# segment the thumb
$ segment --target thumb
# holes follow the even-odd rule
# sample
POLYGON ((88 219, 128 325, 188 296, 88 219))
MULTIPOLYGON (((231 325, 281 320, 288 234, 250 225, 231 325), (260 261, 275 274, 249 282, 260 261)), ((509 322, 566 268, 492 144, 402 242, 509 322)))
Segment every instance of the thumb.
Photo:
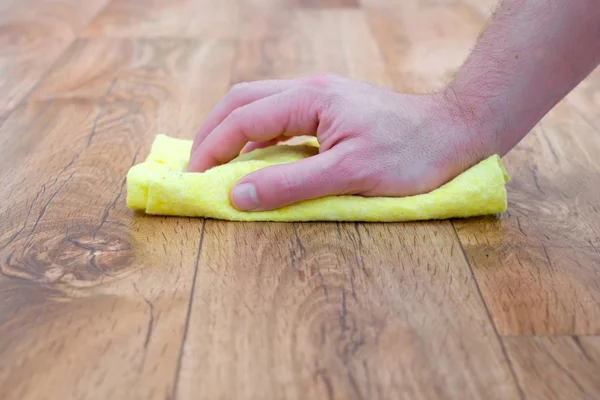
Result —
POLYGON ((345 171, 340 162, 341 158, 331 150, 296 162, 272 166, 261 169, 246 176, 236 183, 231 192, 231 201, 237 209, 245 211, 263 211, 276 209, 297 202, 332 195, 342 194, 349 189, 349 171, 345 171))

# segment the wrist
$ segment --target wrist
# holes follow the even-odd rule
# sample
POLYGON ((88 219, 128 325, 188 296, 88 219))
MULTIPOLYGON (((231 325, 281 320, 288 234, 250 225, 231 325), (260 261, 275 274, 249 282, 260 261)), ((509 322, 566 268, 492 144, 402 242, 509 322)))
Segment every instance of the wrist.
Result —
POLYGON ((451 125, 460 135, 459 142, 467 150, 471 153, 475 163, 495 154, 504 155, 507 150, 503 148, 502 140, 510 128, 509 123, 510 119, 506 109, 505 105, 495 99, 480 95, 472 94, 465 90, 459 89, 449 84, 440 94, 446 108, 446 113, 451 125))
POLYGON ((426 127, 424 131, 429 142, 427 158, 433 161, 433 165, 436 172, 436 179, 445 182, 453 178, 479 162, 496 153, 492 135, 488 135, 485 120, 479 118, 479 114, 462 104, 457 96, 451 91, 443 91, 419 97, 423 107, 421 109, 426 117, 426 127))

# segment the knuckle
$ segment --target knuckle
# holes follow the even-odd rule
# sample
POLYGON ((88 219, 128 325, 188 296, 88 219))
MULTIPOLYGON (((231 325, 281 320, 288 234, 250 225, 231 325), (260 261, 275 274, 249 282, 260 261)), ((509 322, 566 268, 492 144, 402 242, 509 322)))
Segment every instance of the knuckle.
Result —
POLYGON ((226 96, 229 100, 234 100, 242 96, 247 90, 250 84, 246 82, 240 82, 231 86, 231 87, 226 96))
POLYGON ((318 74, 321 78, 326 80, 327 81, 331 82, 336 81, 342 79, 340 75, 335 73, 327 72, 326 73, 318 74))
POLYGON ((235 123, 235 124, 239 123, 243 120, 244 108, 245 107, 239 107, 241 108, 237 108, 232 111, 231 112, 227 118, 228 119, 230 123, 235 123))
POLYGON ((336 74, 332 73, 323 73, 321 74, 315 74, 307 77, 305 81, 308 86, 319 88, 327 88, 342 78, 336 74))
POLYGON ((342 100, 343 102, 343 97, 336 88, 332 82, 328 83, 319 78, 317 78, 315 82, 308 82, 297 89, 299 93, 302 93, 306 96, 299 96, 299 98, 303 98, 310 99, 310 102, 313 108, 321 111, 330 110, 339 105, 342 100))
POLYGON ((243 91, 248 87, 249 83, 245 82, 239 82, 234 84, 233 84, 230 89, 230 93, 237 93, 243 91))
POLYGON ((334 92, 330 92, 325 96, 321 99, 320 106, 321 110, 339 110, 340 102, 344 100, 343 99, 339 94, 334 92))
POLYGON ((280 188, 278 189, 282 192, 280 194, 284 198, 289 199, 294 197, 297 186, 295 182, 285 173, 282 173, 279 178, 280 188))
POLYGON ((244 129, 246 118, 244 117, 245 111, 245 107, 241 107, 233 110, 226 118, 224 122, 228 129, 236 131, 241 130, 239 131, 244 131, 244 129))

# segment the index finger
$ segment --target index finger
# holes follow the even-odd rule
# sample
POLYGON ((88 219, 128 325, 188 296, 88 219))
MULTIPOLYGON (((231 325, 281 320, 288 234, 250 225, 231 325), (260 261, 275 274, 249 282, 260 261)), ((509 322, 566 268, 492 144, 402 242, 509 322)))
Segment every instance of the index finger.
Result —
POLYGON ((233 86, 228 93, 211 111, 207 116, 205 121, 195 136, 192 148, 192 153, 217 126, 234 110, 261 99, 281 92, 297 85, 296 81, 290 80, 264 80, 245 83, 239 83, 233 86))
POLYGON ((230 161, 237 156, 245 145, 249 142, 265 142, 283 135, 287 137, 309 135, 315 135, 318 127, 318 102, 314 92, 304 89, 291 89, 238 108, 233 112, 216 128, 206 138, 192 153, 188 166, 188 171, 195 171, 202 172, 213 167, 230 161))

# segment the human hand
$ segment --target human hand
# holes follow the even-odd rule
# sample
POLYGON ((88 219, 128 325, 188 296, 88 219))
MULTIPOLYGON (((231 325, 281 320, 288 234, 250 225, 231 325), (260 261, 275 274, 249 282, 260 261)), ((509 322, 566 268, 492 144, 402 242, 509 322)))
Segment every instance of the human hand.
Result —
POLYGON ((320 145, 319 154, 293 163, 271 166, 254 172, 242 178, 232 189, 231 202, 239 210, 270 210, 304 200, 333 195, 351 195, 400 197, 428 192, 442 185, 489 154, 485 139, 478 132, 476 124, 449 94, 405 95, 365 83, 333 75, 320 75, 293 80, 260 81, 236 85, 211 113, 195 137, 187 171, 201 172, 234 159, 240 152, 271 145, 294 136, 315 135, 320 145))

